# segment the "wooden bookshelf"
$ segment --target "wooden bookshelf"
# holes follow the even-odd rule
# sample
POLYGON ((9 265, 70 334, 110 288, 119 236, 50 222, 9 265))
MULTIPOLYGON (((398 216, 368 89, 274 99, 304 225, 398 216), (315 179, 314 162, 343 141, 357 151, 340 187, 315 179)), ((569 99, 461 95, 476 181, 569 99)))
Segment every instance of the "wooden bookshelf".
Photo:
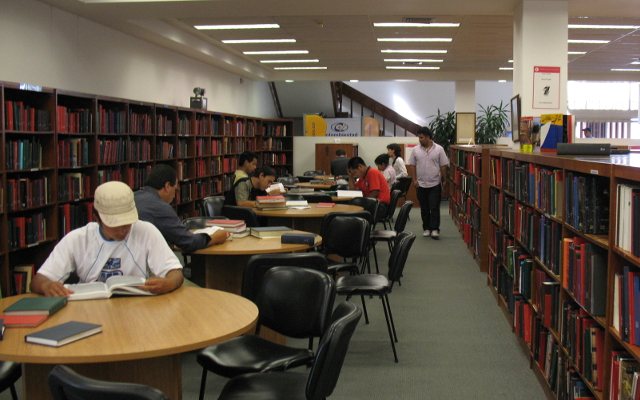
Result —
POLYGON ((635 297, 624 292, 623 278, 632 281, 635 275, 640 276, 640 259, 638 249, 619 247, 619 224, 624 233, 638 224, 638 216, 620 216, 618 212, 618 185, 640 186, 640 155, 614 155, 607 157, 579 156, 561 156, 537 153, 527 154, 495 148, 452 146, 452 198, 451 213, 458 226, 471 220, 466 204, 480 207, 482 243, 486 243, 478 253, 472 246, 475 255, 485 259, 488 285, 529 357, 531 367, 551 399, 568 399, 567 388, 577 385, 585 392, 583 396, 603 400, 615 393, 618 379, 611 367, 622 357, 623 368, 630 365, 640 373, 640 353, 640 341, 635 340, 640 334, 632 327, 639 318, 632 319, 632 310, 623 311, 621 303, 628 296, 633 305, 640 286, 636 281, 635 297), (481 180, 481 188, 470 193, 461 180, 481 180), (480 172, 469 167, 468 160, 482 157, 480 172), (485 196, 478 205, 475 201, 478 191, 485 196), (624 356, 616 357, 614 351, 624 352, 624 356), (625 328, 624 319, 630 320, 630 325, 625 328))
POLYGON ((17 83, 0 82, 1 122, 0 133, 2 140, 0 158, 0 228, 7 239, 0 242, 0 288, 4 296, 12 294, 13 267, 17 265, 33 265, 35 271, 42 264, 60 238, 70 230, 83 225, 90 219, 93 193, 99 184, 111 180, 122 180, 135 191, 142 186, 152 167, 159 163, 171 165, 178 171, 180 189, 173 204, 180 218, 196 216, 200 213, 199 200, 210 195, 223 195, 237 166, 237 158, 243 150, 257 151, 261 162, 267 161, 280 174, 293 173, 293 121, 286 119, 265 119, 75 92, 52 88, 24 87, 17 83), (28 224, 32 227, 27 238, 16 233, 28 224))

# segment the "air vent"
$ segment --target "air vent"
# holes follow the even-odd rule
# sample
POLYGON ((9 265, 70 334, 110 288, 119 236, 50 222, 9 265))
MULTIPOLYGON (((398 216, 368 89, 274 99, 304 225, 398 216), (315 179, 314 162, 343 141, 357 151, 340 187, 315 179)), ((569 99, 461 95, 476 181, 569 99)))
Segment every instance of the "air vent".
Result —
POLYGON ((435 18, 422 18, 408 17, 404 17, 402 22, 409 23, 414 23, 429 24, 435 22, 435 18))

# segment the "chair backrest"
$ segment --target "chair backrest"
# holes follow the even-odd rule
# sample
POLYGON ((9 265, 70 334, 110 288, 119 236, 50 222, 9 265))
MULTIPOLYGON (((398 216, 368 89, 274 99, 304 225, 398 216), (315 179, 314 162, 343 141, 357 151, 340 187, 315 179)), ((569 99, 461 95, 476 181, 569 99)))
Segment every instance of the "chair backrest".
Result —
POLYGON ((327 195, 314 195, 310 194, 308 195, 302 195, 305 200, 309 203, 311 203, 332 202, 332 200, 331 196, 327 195))
POLYGON ((225 198, 224 196, 209 196, 202 199, 202 204, 204 211, 205 215, 212 217, 215 216, 221 216, 222 214, 221 210, 224 202, 225 198))
POLYGON ((368 245, 370 237, 371 227, 370 223, 363 218, 348 216, 336 216, 330 223, 326 233, 326 237, 322 235, 323 243, 323 252, 326 254, 335 254, 341 257, 350 258, 357 258, 366 256, 368 252, 368 245))
POLYGON ((222 215, 232 220, 244 220, 247 227, 261 227, 258 217, 254 210, 250 208, 237 206, 226 205, 223 206, 221 211, 222 215))
POLYGON ((283 185, 294 185, 294 184, 299 182, 299 179, 295 177, 289 176, 278 177, 277 182, 283 183, 283 185))
POLYGON ((329 189, 330 191, 345 190, 349 190, 349 188, 348 184, 333 184, 329 189))
POLYGON ((400 190, 392 190, 390 198, 390 202, 387 208, 387 215, 383 218, 390 220, 395 212, 397 205, 398 201, 402 194, 400 190))
POLYGON ((408 255, 416 236, 414 233, 407 231, 401 231, 398 235, 394 246, 388 261, 389 270, 388 274, 388 278, 391 282, 391 285, 402 277, 403 270, 405 266, 408 255))
POLYGON ((401 197, 406 196, 406 194, 409 189, 412 182, 412 178, 410 177, 400 177, 402 178, 398 178, 397 183, 398 181, 398 186, 395 188, 401 191, 401 197))
POLYGON ((329 324, 336 293, 335 281, 326 273, 310 269, 298 267, 273 267, 265 273, 255 301, 259 311, 259 325, 267 327, 288 337, 298 338, 321 337, 329 324))
POLYGON ((251 256, 247 262, 244 270, 242 286, 242 296, 254 302, 258 292, 262 284, 264 274, 270 269, 277 266, 289 266, 302 267, 319 271, 325 273, 327 272, 327 261, 321 253, 315 252, 310 252, 306 253, 259 254, 251 256))
POLYGON ((187 218, 182 221, 182 224, 189 229, 198 229, 205 228, 206 226, 206 222, 212 219, 208 216, 201 216, 199 217, 195 217, 187 218))
POLYGON ((328 237, 329 233, 329 227, 334 218, 339 216, 352 217, 357 217, 365 219, 369 224, 373 224, 372 216, 369 212, 365 210, 360 211, 340 212, 331 212, 324 215, 321 225, 320 234, 324 241, 328 237))
POLYGON ((311 171, 306 171, 304 174, 304 176, 318 176, 325 175, 325 171, 319 170, 315 170, 311 171))
POLYGON ((350 205, 360 206, 364 208, 365 210, 370 212, 374 221, 378 221, 378 216, 379 200, 375 198, 367 197, 355 197, 348 201, 350 205))
POLYGON ((284 194, 282 195, 287 201, 292 200, 305 200, 304 196, 297 194, 284 194))
POLYGON ((410 212, 413 207, 413 201, 405 201, 400 210, 396 219, 394 226, 394 230, 398 233, 404 231, 407 223, 410 212))
POLYGON ((0 361, 0 392, 2 392, 8 388, 12 387, 22 375, 22 366, 19 362, 5 361, 0 361))
POLYGON ((332 316, 332 322, 327 330, 321 339, 309 377, 306 388, 306 398, 309 400, 319 400, 327 398, 331 395, 338 381, 343 363, 347 353, 350 341, 363 312, 353 303, 346 301, 339 304, 336 308, 332 316))
POLYGON ((167 396, 159 390, 148 386, 137 384, 110 382, 97 380, 85 377, 78 374, 66 366, 61 365, 57 365, 51 372, 48 377, 48 383, 52 397, 56 400, 77 400, 81 399, 102 400, 170 400, 167 396))

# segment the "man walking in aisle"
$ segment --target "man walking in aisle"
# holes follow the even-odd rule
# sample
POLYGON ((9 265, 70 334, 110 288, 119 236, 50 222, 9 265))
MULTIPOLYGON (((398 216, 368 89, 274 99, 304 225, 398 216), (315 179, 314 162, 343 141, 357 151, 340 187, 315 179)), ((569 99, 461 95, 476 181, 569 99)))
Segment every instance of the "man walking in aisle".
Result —
POLYGON ((409 175, 413 180, 417 193, 417 198, 420 204, 423 230, 423 236, 427 237, 431 236, 434 239, 439 239, 440 225, 440 205, 442 188, 446 182, 446 172, 449 161, 444 151, 443 147, 432 141, 432 131, 427 127, 422 127, 418 129, 417 135, 420 145, 414 148, 408 162, 408 169, 409 175))

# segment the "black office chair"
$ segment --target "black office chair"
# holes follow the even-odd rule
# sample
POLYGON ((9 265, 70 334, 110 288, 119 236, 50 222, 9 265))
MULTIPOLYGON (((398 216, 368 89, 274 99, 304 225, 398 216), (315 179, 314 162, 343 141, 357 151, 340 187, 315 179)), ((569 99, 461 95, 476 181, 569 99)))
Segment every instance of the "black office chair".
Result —
POLYGON ((110 382, 93 379, 82 376, 65 366, 61 365, 57 365, 51 372, 48 377, 48 383, 52 396, 54 400, 80 400, 84 399, 99 400, 170 400, 167 396, 159 390, 151 387, 139 384, 110 382))
POLYGON ((231 220, 244 220, 248 228, 254 227, 258 227, 262 226, 262 225, 257 215, 253 209, 245 207, 225 205, 223 206, 221 211, 222 215, 226 217, 231 220))
POLYGON ((371 230, 371 226, 367 220, 358 217, 336 216, 329 224, 323 237, 323 243, 322 250, 325 255, 329 255, 334 254, 342 258, 343 261, 336 261, 328 259, 328 272, 335 277, 339 272, 347 271, 354 273, 364 272, 369 266, 368 259, 369 239, 371 230))
POLYGON ((304 174, 304 176, 310 176, 312 177, 317 176, 321 176, 326 175, 325 172, 326 171, 318 170, 314 170, 310 171, 306 171, 304 174))
POLYGON ((349 190, 349 185, 347 184, 333 184, 335 185, 331 185, 331 187, 327 190, 331 191, 344 190, 349 190))
POLYGON ((391 224, 393 220, 393 216, 395 212, 399 198, 401 197, 401 190, 395 190, 391 191, 390 202, 387 207, 387 212, 383 215, 378 215, 378 222, 382 222, 384 229, 391 229, 391 224), (388 223, 388 228, 387 226, 388 223))
POLYGON ((305 200, 305 197, 301 195, 297 194, 283 194, 282 196, 284 197, 286 201, 303 200, 305 200))
POLYGON ((193 217, 187 218, 182 221, 182 224, 186 226, 189 230, 196 229, 201 229, 206 227, 206 222, 212 219, 211 217, 207 216, 201 216, 197 217, 193 217))
POLYGON ((412 178, 410 177, 400 177, 402 178, 398 178, 396 182, 397 184, 395 188, 396 190, 400 190, 401 192, 400 198, 401 197, 403 197, 406 201, 406 195, 408 191, 410 188, 412 182, 412 178))
POLYGON ((348 205, 353 205, 362 207, 372 215, 372 229, 375 229, 376 222, 378 221, 378 217, 380 202, 377 198, 365 197, 355 197, 348 201, 348 205))
POLYGON ((210 196, 202 199, 201 203, 203 210, 203 215, 210 216, 208 217, 221 216, 222 214, 222 208, 225 198, 224 196, 210 196))
POLYGON ((344 301, 337 306, 332 316, 332 322, 322 338, 311 369, 309 373, 285 372, 255 373, 242 375, 232 379, 225 384, 218 400, 255 400, 276 399, 299 400, 318 400, 325 399, 331 395, 338 381, 351 338, 362 315, 362 311, 352 303, 344 301))
POLYGON ((21 369, 22 365, 19 363, 8 361, 0 361, 0 393, 5 391, 7 388, 10 389, 12 400, 18 400, 15 384, 21 377, 21 369))
POLYGON ((389 249, 391 252, 399 233, 405 230, 406 224, 408 220, 410 212, 413 206, 413 201, 406 201, 401 208, 396 219, 393 230, 376 230, 371 232, 370 241, 374 256, 374 260, 376 265, 376 271, 378 271, 378 264, 376 248, 377 242, 386 241, 388 244, 389 249))
POLYGON ((395 245, 388 262, 389 270, 387 276, 379 274, 369 274, 342 276, 336 282, 338 294, 342 295, 346 295, 348 300, 353 296, 360 296, 362 301, 363 309, 366 323, 368 323, 368 318, 364 296, 377 296, 381 298, 389 335, 393 351, 396 364, 398 360, 395 344, 398 340, 388 297, 392 290, 394 283, 400 279, 407 259, 408 254, 416 237, 413 232, 404 231, 399 234, 395 245))
POLYGON ((309 204, 320 203, 329 203, 333 201, 331 196, 327 195, 319 195, 309 194, 307 195, 303 194, 302 196, 309 204))
POLYGON ((314 354, 311 349, 301 349, 277 344, 257 336, 262 325, 286 336, 294 338, 306 338, 321 337, 328 327, 335 297, 335 283, 326 273, 306 268, 276 266, 267 270, 260 280, 262 284, 255 297, 255 302, 259 311, 259 318, 255 335, 244 335, 204 349, 197 354, 197 361, 203 368, 200 395, 200 400, 204 398, 207 372, 211 371, 219 375, 229 378, 244 374, 256 372, 282 371, 306 364, 313 360, 314 354))
POLYGON ((276 181, 282 183, 285 188, 289 189, 293 189, 297 188, 296 183, 299 183, 299 179, 296 177, 288 176, 284 176, 286 177, 279 177, 276 181))

